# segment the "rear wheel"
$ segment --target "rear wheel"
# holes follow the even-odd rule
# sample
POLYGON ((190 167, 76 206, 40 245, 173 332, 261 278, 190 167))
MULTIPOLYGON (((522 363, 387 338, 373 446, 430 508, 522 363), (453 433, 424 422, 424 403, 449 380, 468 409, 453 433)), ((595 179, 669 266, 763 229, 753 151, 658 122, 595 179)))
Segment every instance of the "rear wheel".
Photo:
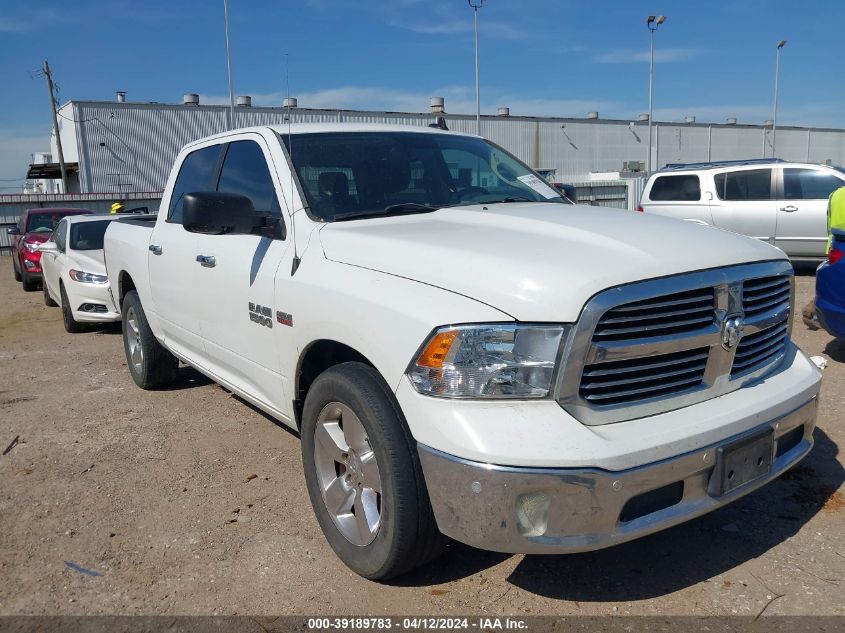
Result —
POLYGON ((44 301, 45 305, 49 307, 55 307, 58 305, 52 298, 49 293, 46 282, 42 281, 44 301))
MULTIPOLYGON (((69 333, 79 333, 84 331, 86 328, 73 317, 72 311, 63 283, 60 286, 60 295, 62 316, 65 330, 69 333)), ((46 284, 45 286, 45 293, 46 291, 46 284)))
POLYGON ((407 572, 430 561, 442 551, 446 539, 438 531, 429 500, 414 441, 393 395, 376 370, 362 363, 350 362, 331 367, 315 380, 306 397, 301 431, 303 464, 308 492, 318 521, 329 544, 342 561, 356 573, 374 580, 384 580, 407 572))
POLYGON ((124 345, 128 368, 135 384, 144 389, 152 389, 163 386, 175 380, 178 367, 178 359, 161 345, 150 328, 136 290, 132 290, 125 295, 122 306, 122 325, 124 345))

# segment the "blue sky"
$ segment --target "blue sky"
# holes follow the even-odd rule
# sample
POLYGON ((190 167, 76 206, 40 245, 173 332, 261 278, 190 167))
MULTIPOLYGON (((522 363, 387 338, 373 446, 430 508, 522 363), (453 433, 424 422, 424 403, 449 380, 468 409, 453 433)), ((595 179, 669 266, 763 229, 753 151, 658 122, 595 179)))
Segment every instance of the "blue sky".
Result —
MULTIPOLYGON (((845 18, 843 0, 692 0, 618 1, 600 0, 486 0, 480 14, 482 112, 494 113, 497 106, 509 105, 512 114, 580 116, 598 109, 602 117, 631 118, 647 110, 648 40, 645 18, 649 13, 668 15, 656 38, 655 119, 675 121, 692 114, 700 121, 722 121, 729 115, 751 124, 771 117, 776 41, 784 37, 779 123, 845 127, 841 34, 845 18)), ((235 93, 252 95, 254 105, 279 105, 285 94, 285 58, 289 60, 291 93, 303 107, 338 107, 425 111, 430 96, 445 96, 448 112, 474 112, 474 77, 471 11, 464 0, 230 0, 235 93)), ((0 193, 19 186, 31 152, 48 149, 50 119, 44 79, 31 77, 47 57, 61 90, 59 99, 113 99, 115 90, 126 90, 130 101, 178 102, 183 92, 199 92, 206 103, 227 101, 223 0, 96 0, 23 2, 6 0, 0 15, 0 66, 5 94, 0 117, 0 193)))

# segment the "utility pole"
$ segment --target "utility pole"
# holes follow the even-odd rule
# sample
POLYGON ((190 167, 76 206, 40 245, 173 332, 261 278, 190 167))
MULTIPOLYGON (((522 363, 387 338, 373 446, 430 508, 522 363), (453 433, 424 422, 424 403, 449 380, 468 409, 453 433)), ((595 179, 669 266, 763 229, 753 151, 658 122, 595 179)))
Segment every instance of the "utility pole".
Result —
POLYGON ((479 76, 479 60, 478 37, 478 9, 483 6, 484 0, 467 0, 469 5, 474 11, 474 33, 475 55, 475 77, 476 99, 476 112, 477 134, 481 136, 480 113, 480 99, 479 76))
POLYGON ((43 73, 47 80, 50 102, 50 109, 52 117, 53 129, 56 138, 58 157, 60 167, 63 193, 68 193, 66 166, 64 160, 62 143, 58 125, 57 110, 54 94, 54 85, 49 65, 47 60, 44 61, 43 73))
POLYGON ((234 99, 232 69, 230 39, 230 28, 228 4, 228 0, 224 0, 224 12, 226 39, 227 61, 228 81, 230 101, 229 124, 229 128, 233 129, 235 125, 234 112, 235 103, 234 99))
POLYGON ((786 40, 783 39, 777 42, 776 57, 776 70, 775 77, 774 100, 772 126, 772 158, 776 158, 776 137, 777 121, 778 99, 778 89, 780 69, 780 61, 781 49, 786 45, 786 40))
POLYGON ((655 16, 651 15, 647 17, 647 26, 650 32, 649 81, 649 107, 648 130, 648 138, 647 159, 646 174, 650 176, 652 169, 652 138, 653 116, 653 88, 654 66, 654 35, 658 27, 666 21, 666 15, 655 16))

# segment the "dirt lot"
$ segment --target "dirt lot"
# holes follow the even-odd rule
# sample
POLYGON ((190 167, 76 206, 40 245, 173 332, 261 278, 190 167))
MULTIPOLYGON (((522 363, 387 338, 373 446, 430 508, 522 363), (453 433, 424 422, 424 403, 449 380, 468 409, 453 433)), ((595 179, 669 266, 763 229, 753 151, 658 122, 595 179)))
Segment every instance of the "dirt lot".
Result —
MULTIPOLYGON (((845 614, 845 513, 843 457, 838 448, 845 440, 845 341, 833 342, 825 332, 809 332, 797 318, 793 335, 806 353, 828 358, 815 449, 802 465, 769 486, 716 513, 649 538, 596 553, 560 557, 495 555, 455 544, 434 565, 385 587, 356 577, 336 559, 319 532, 303 485, 298 437, 189 369, 181 369, 181 383, 169 391, 145 392, 135 387, 126 370, 119 328, 111 327, 72 336, 64 333, 58 309, 44 307, 40 293, 25 293, 12 280, 9 257, 0 259, 0 451, 18 434, 21 442, 0 460, 0 614, 626 614, 845 614), (67 562, 98 573, 95 577, 68 567, 67 562)), ((798 277, 798 305, 812 297, 813 277, 806 273, 798 277)))

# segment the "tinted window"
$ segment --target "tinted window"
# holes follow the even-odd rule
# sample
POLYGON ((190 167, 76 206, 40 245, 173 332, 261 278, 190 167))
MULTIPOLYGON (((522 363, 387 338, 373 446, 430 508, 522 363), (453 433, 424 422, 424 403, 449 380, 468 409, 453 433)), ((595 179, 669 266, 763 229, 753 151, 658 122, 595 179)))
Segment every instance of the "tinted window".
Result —
POLYGON ((183 196, 187 193, 203 191, 213 191, 214 187, 212 180, 215 170, 224 147, 223 145, 216 145, 194 151, 186 156, 178 174, 171 197, 170 206, 167 219, 171 222, 181 223, 182 219, 183 196))
POLYGON ((35 213, 29 214, 27 221, 26 232, 51 233, 56 227, 61 219, 68 215, 75 215, 69 211, 65 213, 35 213))
POLYGON ((217 190, 223 192, 237 194, 250 198, 256 211, 264 213, 269 213, 277 217, 280 215, 280 208, 266 159, 259 145, 253 141, 237 141, 229 144, 219 179, 217 190))
POLYGON ((103 249, 104 234, 111 221, 109 220, 101 220, 103 221, 81 222, 72 224, 70 230, 70 247, 74 250, 96 250, 103 249))
POLYGON ((327 132, 283 136, 311 211, 318 216, 329 221, 374 216, 395 205, 419 205, 439 209, 465 205, 518 201, 564 203, 557 191, 507 152, 482 139, 449 134, 406 132, 327 132))
POLYGON ((714 176, 717 196, 722 200, 771 200, 771 169, 759 169, 722 173, 714 176))
POLYGON ((661 176, 656 178, 653 184, 648 198, 653 201, 697 201, 701 198, 699 177, 695 175, 677 175, 675 176, 661 176))
POLYGON ((796 200, 803 199, 827 199, 834 190, 845 185, 844 181, 829 173, 817 170, 807 169, 784 169, 784 198, 796 200))
POLYGON ((51 239, 55 242, 60 251, 64 252, 66 249, 66 245, 67 221, 61 221, 57 226, 51 239))

